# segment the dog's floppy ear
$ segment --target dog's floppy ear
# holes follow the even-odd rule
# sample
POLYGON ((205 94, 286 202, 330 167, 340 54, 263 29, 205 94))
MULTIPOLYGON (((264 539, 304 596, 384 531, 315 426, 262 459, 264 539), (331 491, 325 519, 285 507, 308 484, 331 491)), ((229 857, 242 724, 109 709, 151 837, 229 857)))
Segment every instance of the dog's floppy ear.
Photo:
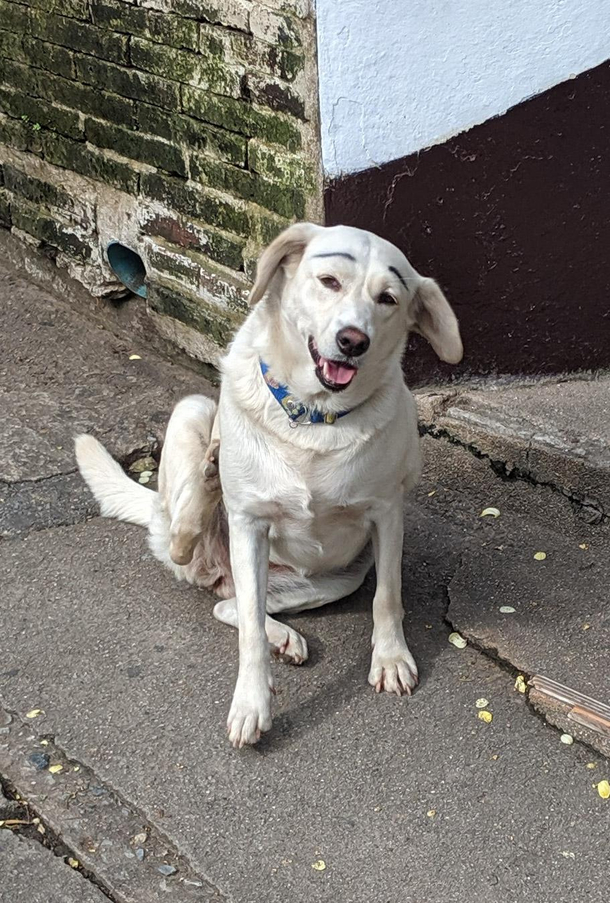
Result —
POLYGON ((435 281, 430 278, 422 278, 413 300, 413 311, 415 322, 412 329, 426 338, 440 359, 449 363, 456 364, 461 361, 463 354, 463 348, 457 319, 442 291, 435 281))
POLYGON ((249 303, 252 307, 263 297, 279 267, 289 257, 295 257, 300 259, 308 243, 322 227, 309 223, 297 223, 284 230, 265 250, 258 261, 255 281, 249 296, 249 303))

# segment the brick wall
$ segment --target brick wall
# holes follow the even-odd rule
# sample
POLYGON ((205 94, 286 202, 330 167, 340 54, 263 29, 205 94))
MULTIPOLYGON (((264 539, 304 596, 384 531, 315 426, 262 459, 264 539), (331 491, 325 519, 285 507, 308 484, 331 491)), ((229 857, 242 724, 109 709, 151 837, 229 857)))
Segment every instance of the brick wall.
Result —
POLYGON ((113 297, 122 290, 104 258, 108 241, 117 240, 139 252, 147 268, 149 311, 160 329, 199 358, 213 360, 242 315, 257 251, 292 219, 322 219, 314 29, 309 0, 11 0, 0 0, 0 224, 47 252, 96 295, 113 297))

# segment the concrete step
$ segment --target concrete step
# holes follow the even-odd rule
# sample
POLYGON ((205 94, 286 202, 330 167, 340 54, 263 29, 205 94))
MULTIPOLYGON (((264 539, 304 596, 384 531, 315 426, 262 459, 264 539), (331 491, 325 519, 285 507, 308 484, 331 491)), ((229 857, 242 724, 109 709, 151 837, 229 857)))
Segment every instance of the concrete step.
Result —
POLYGON ((432 435, 443 436, 470 449, 472 453, 490 460, 499 476, 524 480, 549 487, 567 497, 579 511, 581 519, 593 524, 603 521, 610 512, 610 376, 586 380, 542 382, 518 387, 501 386, 479 390, 461 390, 417 393, 422 429, 432 435))

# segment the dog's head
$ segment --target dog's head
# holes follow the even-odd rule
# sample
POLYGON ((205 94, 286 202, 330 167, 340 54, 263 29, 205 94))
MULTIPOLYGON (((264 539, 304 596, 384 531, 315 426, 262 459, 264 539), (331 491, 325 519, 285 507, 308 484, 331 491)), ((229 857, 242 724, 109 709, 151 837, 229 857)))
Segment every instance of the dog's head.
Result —
POLYGON ((324 227, 301 222, 290 227, 277 237, 261 256, 249 301, 253 306, 267 293, 271 304, 278 299, 282 321, 289 329, 291 342, 301 344, 293 351, 301 360, 305 356, 319 383, 329 392, 344 391, 356 381, 359 371, 367 371, 371 384, 373 374, 385 369, 387 362, 401 354, 409 331, 416 331, 426 338, 442 360, 455 364, 462 359, 462 345, 457 320, 441 290, 434 280, 420 276, 397 247, 369 232, 346 226, 324 227))

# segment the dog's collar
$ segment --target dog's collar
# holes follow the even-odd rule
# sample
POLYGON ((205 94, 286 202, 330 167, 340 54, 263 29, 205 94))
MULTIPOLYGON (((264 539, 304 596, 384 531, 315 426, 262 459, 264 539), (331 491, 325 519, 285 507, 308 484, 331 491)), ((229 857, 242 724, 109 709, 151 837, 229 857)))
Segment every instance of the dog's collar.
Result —
POLYGON ((268 365, 261 360, 260 365, 261 372, 269 390, 284 410, 289 418, 291 427, 320 423, 333 424, 340 418, 350 413, 351 409, 335 413, 327 412, 325 413, 311 408, 299 401, 292 395, 287 387, 279 384, 269 373, 268 365))

